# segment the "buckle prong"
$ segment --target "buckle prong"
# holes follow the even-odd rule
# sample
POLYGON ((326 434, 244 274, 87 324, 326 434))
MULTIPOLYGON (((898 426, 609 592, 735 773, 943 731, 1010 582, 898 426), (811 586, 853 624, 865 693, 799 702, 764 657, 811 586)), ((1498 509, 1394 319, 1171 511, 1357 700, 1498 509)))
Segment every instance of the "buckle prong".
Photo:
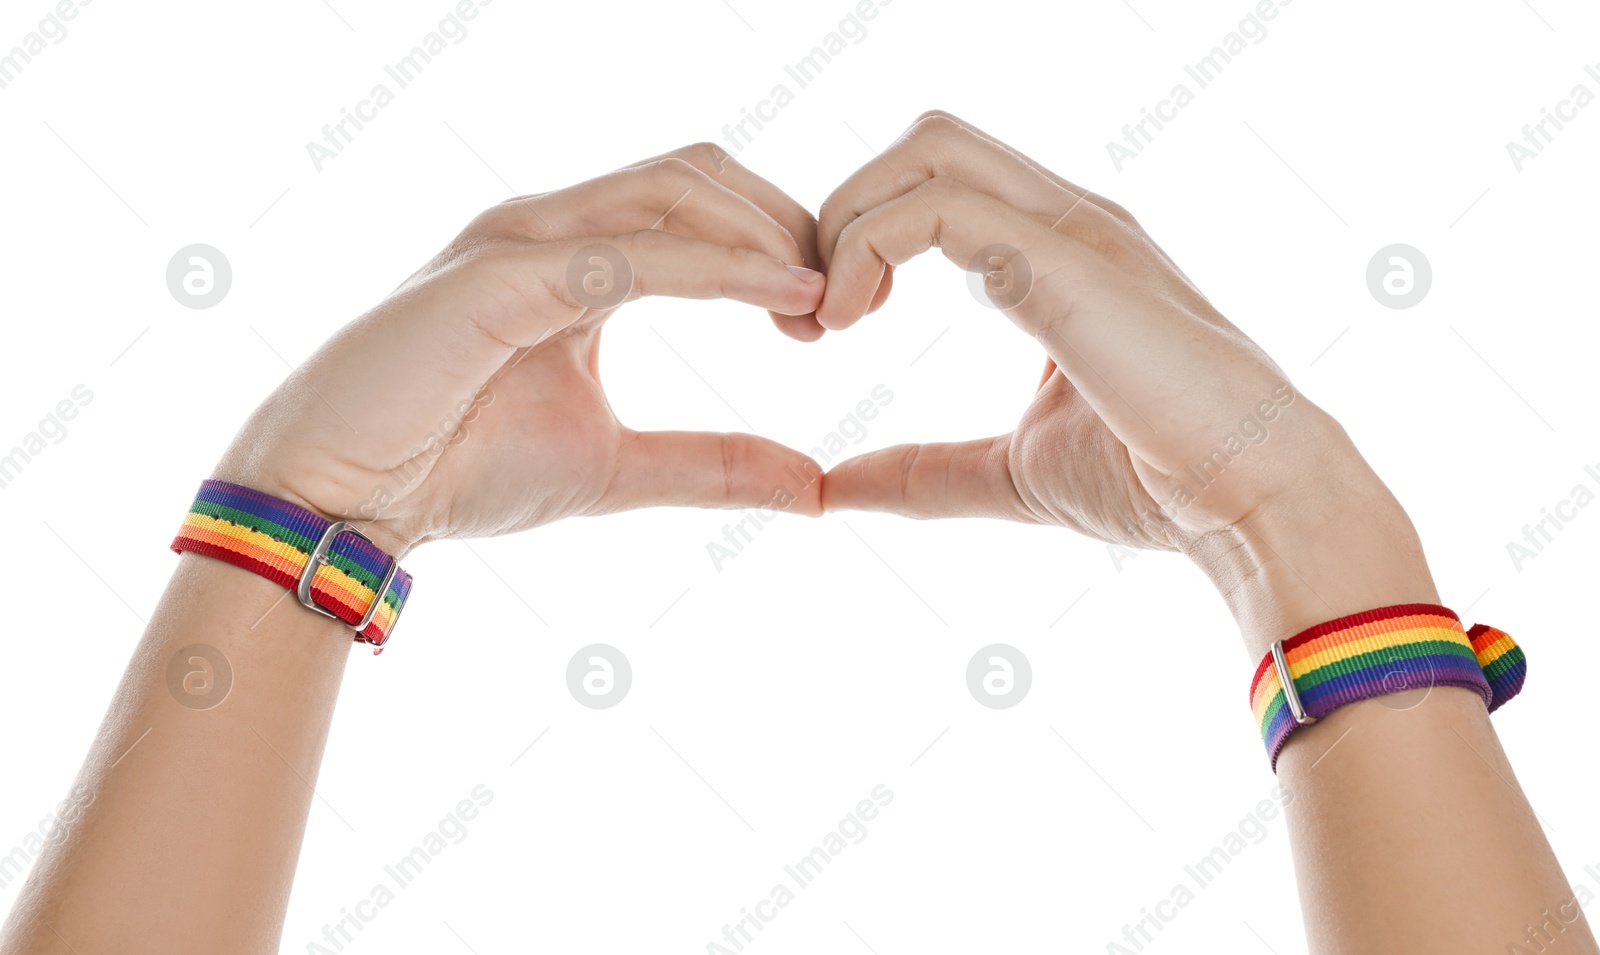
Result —
POLYGON ((1273 641, 1271 648, 1271 653, 1284 695, 1286 703, 1296 723, 1301 726, 1308 726, 1318 722, 1317 718, 1308 715, 1303 705, 1290 673, 1290 668, 1283 650, 1283 640, 1273 641))
MULTIPOLYGON (((331 565, 329 554, 338 537, 345 533, 350 533, 375 546, 374 542, 369 537, 347 522, 339 521, 330 524, 315 547, 298 582, 296 594, 300 602, 306 607, 332 619, 340 619, 337 615, 318 604, 312 593, 312 585, 319 567, 331 565)), ((399 568, 399 560, 391 558, 390 565, 382 581, 375 590, 373 600, 359 622, 353 626, 358 636, 372 623, 399 568)))

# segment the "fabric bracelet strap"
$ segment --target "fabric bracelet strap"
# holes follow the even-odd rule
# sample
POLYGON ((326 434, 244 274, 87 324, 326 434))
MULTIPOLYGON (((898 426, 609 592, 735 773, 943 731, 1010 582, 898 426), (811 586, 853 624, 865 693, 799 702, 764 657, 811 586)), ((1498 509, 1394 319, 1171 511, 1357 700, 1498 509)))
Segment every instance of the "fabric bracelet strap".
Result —
POLYGON ((1313 626, 1280 643, 1282 656, 1305 720, 1297 720, 1274 654, 1269 653, 1257 668, 1250 692, 1251 707, 1274 771, 1277 757, 1292 732, 1352 702, 1414 688, 1461 685, 1478 691, 1491 713, 1521 690, 1527 670, 1523 651, 1505 632, 1480 624, 1465 632, 1456 614, 1440 605, 1404 604, 1361 612, 1313 626))
MULTIPOLYGON (((334 522, 302 507, 243 486, 217 480, 205 480, 170 549, 176 552, 192 552, 233 563, 295 591, 312 554, 334 522)), ((316 605, 354 628, 372 608, 375 596, 394 560, 376 545, 352 532, 338 534, 312 581, 311 593, 316 605)), ((369 625, 355 634, 355 640, 383 648, 411 591, 412 576, 397 567, 369 625)))

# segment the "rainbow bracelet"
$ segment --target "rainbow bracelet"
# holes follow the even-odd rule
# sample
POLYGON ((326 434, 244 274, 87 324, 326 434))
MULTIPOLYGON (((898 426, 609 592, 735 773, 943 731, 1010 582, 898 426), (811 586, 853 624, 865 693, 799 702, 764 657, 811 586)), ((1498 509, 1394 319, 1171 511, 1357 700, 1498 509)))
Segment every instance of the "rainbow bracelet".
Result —
POLYGON ((1347 704, 1408 689, 1438 686, 1461 686, 1479 691, 1491 713, 1521 690, 1526 674, 1525 654, 1505 632, 1480 624, 1464 631, 1456 614, 1440 605, 1404 604, 1356 613, 1311 627, 1288 639, 1277 642, 1258 667, 1249 693, 1252 710, 1274 771, 1278 755, 1291 733, 1347 704))
POLYGON ((232 563, 267 578, 296 593, 304 606, 347 623, 355 630, 355 640, 373 645, 380 652, 390 635, 409 594, 413 578, 397 562, 348 523, 331 521, 302 507, 243 486, 215 480, 205 480, 171 547, 174 552, 193 552, 232 563))

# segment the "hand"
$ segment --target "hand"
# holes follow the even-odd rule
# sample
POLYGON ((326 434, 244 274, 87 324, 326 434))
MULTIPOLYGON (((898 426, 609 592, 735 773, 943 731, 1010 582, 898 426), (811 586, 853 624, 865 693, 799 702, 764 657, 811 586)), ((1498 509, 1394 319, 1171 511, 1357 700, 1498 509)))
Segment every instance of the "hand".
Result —
MULTIPOLYGON (((656 505, 735 507, 770 505, 790 469, 818 468, 804 455, 763 438, 740 434, 633 431, 617 421, 598 377, 599 331, 619 303, 649 294, 693 298, 728 298, 769 309, 781 329, 805 341, 823 333, 812 315, 825 286, 815 258, 815 220, 801 206, 714 147, 697 145, 556 192, 510 200, 479 215, 457 239, 381 304, 340 331, 260 406, 225 456, 215 476, 287 498, 326 515, 352 521, 397 556, 429 538, 501 535, 578 514, 598 514, 656 505)), ((820 481, 798 491, 788 510, 820 514, 820 481)))
POLYGON ((968 271, 984 272, 988 296, 1017 326, 1037 339, 1047 357, 1043 382, 1013 433, 961 443, 900 446, 839 463, 824 479, 825 507, 885 510, 917 517, 986 516, 1060 525, 1120 545, 1184 551, 1200 562, 1243 617, 1252 649, 1323 619, 1388 602, 1437 599, 1408 519, 1333 418, 1295 391, 1281 368, 1218 312, 1123 208, 1061 178, 951 115, 935 112, 922 116, 899 141, 837 188, 822 208, 817 237, 829 284, 816 316, 826 329, 846 329, 869 310, 891 268, 932 247, 968 271), (1366 568, 1347 566, 1359 554, 1366 568))

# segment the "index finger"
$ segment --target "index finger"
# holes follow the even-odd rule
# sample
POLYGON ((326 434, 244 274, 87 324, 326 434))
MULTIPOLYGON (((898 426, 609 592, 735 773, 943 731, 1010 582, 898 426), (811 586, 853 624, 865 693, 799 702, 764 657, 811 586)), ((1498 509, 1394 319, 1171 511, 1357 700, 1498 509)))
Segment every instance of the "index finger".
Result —
POLYGON ((671 158, 687 162, 720 183, 749 200, 786 230, 794 240, 799 257, 790 263, 816 269, 821 265, 817 251, 817 220, 806 208, 777 186, 736 161, 728 152, 715 144, 702 142, 645 160, 636 166, 671 158))
POLYGON ((985 192, 1023 212, 1046 217, 1057 222, 1071 218, 1108 225, 1110 215, 1091 200, 1086 190, 1044 172, 1037 164, 951 115, 935 111, 920 116, 894 143, 843 182, 824 202, 818 228, 818 248, 824 262, 830 265, 841 233, 862 214, 914 190, 936 177, 980 184, 985 192))
MULTIPOLYGON (((734 192, 746 198, 788 232, 794 241, 798 255, 793 264, 820 271, 823 265, 817 247, 818 223, 812 213, 780 188, 738 162, 727 151, 712 143, 702 142, 644 161, 653 162, 665 158, 675 158, 689 163, 734 192)), ((786 334, 801 341, 814 341, 825 332, 813 314, 792 316, 770 311, 773 322, 786 334)))

